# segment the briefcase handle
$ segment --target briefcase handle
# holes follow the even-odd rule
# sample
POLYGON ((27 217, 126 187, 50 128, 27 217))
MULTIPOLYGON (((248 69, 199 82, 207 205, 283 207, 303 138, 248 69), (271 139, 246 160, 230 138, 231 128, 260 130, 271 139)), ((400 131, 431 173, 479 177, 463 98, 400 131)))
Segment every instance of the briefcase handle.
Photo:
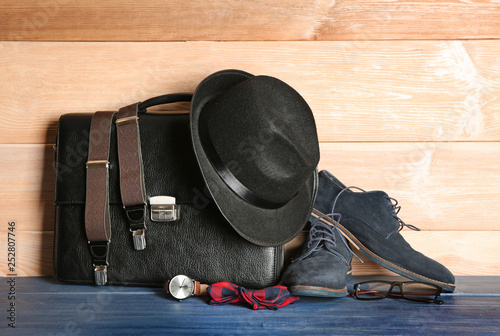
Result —
POLYGON ((147 111, 146 109, 153 106, 178 102, 190 102, 192 98, 192 94, 179 93, 175 94, 168 94, 155 97, 149 99, 143 102, 138 105, 138 109, 139 113, 146 113, 147 111))

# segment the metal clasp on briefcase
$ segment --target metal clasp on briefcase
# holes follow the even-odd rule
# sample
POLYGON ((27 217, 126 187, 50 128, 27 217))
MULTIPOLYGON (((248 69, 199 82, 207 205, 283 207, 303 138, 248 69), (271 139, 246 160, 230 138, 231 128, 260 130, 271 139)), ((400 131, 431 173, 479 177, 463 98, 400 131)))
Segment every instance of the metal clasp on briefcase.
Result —
POLYGON ((180 206, 176 204, 176 198, 169 196, 155 196, 150 198, 151 212, 151 220, 163 222, 168 221, 174 221, 180 218, 180 206))

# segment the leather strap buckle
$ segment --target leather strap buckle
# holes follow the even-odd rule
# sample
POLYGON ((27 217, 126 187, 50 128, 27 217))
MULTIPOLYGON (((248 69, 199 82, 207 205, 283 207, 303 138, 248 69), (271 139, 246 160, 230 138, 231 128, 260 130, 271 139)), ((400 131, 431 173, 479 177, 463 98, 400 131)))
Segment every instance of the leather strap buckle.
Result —
POLYGON ((129 222, 130 230, 132 233, 134 248, 137 250, 142 250, 146 248, 145 232, 146 228, 145 219, 147 211, 147 204, 138 204, 124 207, 127 218, 129 222))
POLYGON ((86 167, 87 169, 92 168, 109 168, 109 162, 106 160, 90 160, 86 162, 86 167))
POLYGON ((139 117, 137 116, 130 116, 128 117, 117 118, 116 120, 115 123, 117 126, 122 126, 130 124, 136 124, 138 121, 139 117))
POLYGON ((145 204, 137 204, 139 205, 124 206, 125 211, 130 227, 131 231, 141 229, 145 229, 146 225, 145 224, 145 218, 147 210, 146 207, 148 206, 145 204))

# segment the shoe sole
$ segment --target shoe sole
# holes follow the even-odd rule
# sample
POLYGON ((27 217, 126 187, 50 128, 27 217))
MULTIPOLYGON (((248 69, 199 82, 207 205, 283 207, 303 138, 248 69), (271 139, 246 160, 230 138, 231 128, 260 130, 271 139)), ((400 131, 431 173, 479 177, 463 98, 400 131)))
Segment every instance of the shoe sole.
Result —
MULTIPOLYGON (((301 296, 324 297, 343 297, 348 294, 347 287, 345 287, 342 289, 334 289, 322 287, 301 285, 293 286, 288 287, 288 289, 292 295, 301 296)), ((350 280, 352 272, 352 267, 350 266, 346 275, 346 282, 350 280)))
MULTIPOLYGON (((337 226, 344 236, 364 255, 371 260, 385 268, 410 279, 415 281, 419 281, 433 284, 442 287, 444 292, 453 292, 455 288, 454 284, 445 283, 440 281, 431 279, 408 270, 407 270, 388 261, 379 256, 375 253, 367 248, 348 230, 339 223, 337 223, 337 226)), ((323 213, 313 208, 312 217, 317 218, 325 215, 323 213)), ((321 220, 326 223, 333 225, 333 221, 328 217, 321 218, 321 220)))

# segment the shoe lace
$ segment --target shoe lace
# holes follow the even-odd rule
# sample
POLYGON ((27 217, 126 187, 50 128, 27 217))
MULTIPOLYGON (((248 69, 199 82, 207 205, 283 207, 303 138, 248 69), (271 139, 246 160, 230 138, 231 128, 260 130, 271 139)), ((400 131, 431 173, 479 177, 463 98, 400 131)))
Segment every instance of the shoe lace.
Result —
POLYGON ((327 217, 332 217, 337 214, 330 214, 319 217, 313 221, 309 234, 308 249, 317 241, 321 243, 313 250, 316 251, 320 250, 322 246, 325 242, 329 242, 335 246, 336 246, 336 239, 334 234, 334 230, 338 229, 336 225, 332 225, 322 222, 321 219, 327 217))
MULTIPOLYGON (((398 225, 399 225, 398 231, 400 231, 405 227, 415 231, 419 231, 421 230, 417 227, 413 225, 405 223, 401 218, 399 218, 397 214, 398 214, 401 208, 402 207, 398 205, 398 201, 394 198, 393 197, 385 196, 391 208, 393 218, 394 218, 398 221, 398 225)), ((358 190, 362 192, 366 192, 366 191, 358 187, 352 186, 351 186, 343 188, 336 197, 333 203, 332 208, 332 214, 334 211, 335 207, 340 195, 347 190, 357 189, 358 190)), ((340 221, 340 216, 338 220, 340 221)))
POLYGON ((398 222, 399 226, 398 231, 401 231, 405 226, 410 229, 415 231, 419 231, 421 230, 417 227, 413 225, 405 223, 402 219, 397 216, 397 215, 402 207, 398 205, 398 202, 395 198, 387 196, 385 198, 388 200, 391 207, 394 213, 392 215, 398 222))
MULTIPOLYGON (((341 218, 341 214, 337 213, 330 213, 317 217, 311 224, 311 228, 309 232, 309 235, 307 248, 310 249, 313 244, 316 244, 315 248, 311 250, 307 253, 299 257, 297 260, 301 260, 305 258, 314 252, 324 249, 324 244, 327 242, 331 243, 336 248, 336 243, 335 230, 337 230, 342 242, 345 246, 349 254, 349 260, 353 255, 362 263, 364 262, 355 254, 353 252, 349 246, 343 235, 340 231, 337 226, 338 222, 341 218), (333 224, 322 221, 322 219, 327 217, 331 218, 333 224)), ((345 259, 343 255, 339 255, 347 264, 351 263, 345 259)))

